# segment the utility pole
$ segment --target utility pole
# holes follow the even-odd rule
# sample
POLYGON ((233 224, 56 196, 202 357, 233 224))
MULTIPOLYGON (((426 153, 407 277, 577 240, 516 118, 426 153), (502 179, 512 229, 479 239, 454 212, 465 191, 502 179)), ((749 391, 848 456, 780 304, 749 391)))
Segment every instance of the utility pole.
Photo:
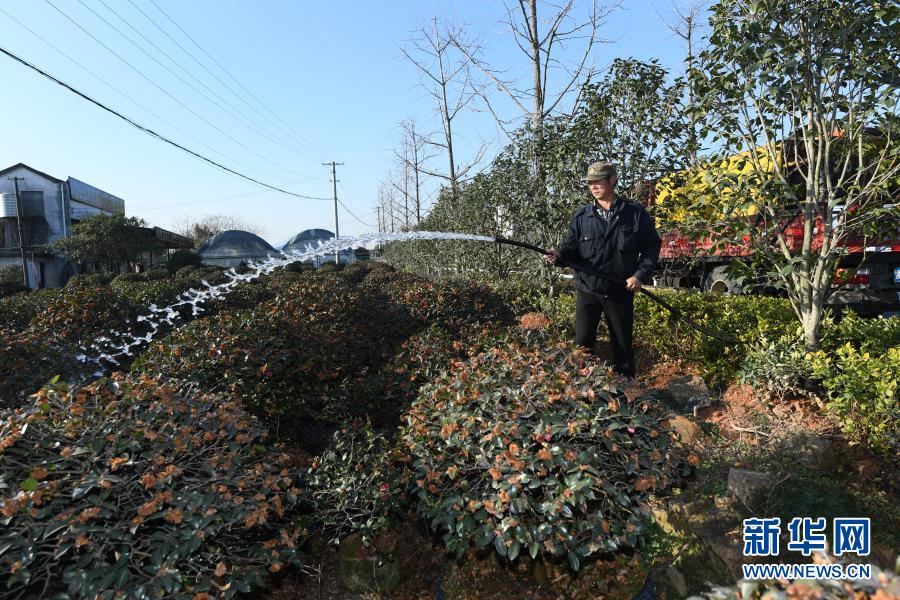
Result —
MULTIPOLYGON (((335 242, 339 237, 338 210, 337 192, 336 187, 337 180, 336 177, 336 165, 344 165, 344 163, 337 163, 333 161, 329 163, 321 163, 325 166, 331 165, 333 174, 334 213, 335 219, 335 242)), ((335 264, 339 264, 339 254, 336 246, 335 253, 335 264)))
POLYGON ((24 181, 24 178, 16 177, 7 178, 14 181, 16 200, 16 209, 18 236, 22 267, 22 273, 24 286, 28 289, 29 285, 25 252, 23 231, 21 217, 22 207, 18 183, 19 180, 24 181))

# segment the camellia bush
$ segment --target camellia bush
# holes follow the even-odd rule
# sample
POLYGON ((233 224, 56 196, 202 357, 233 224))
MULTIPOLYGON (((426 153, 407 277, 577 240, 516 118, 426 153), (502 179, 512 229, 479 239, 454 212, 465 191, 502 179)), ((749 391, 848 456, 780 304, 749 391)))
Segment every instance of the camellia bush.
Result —
POLYGON ((0 595, 11 597, 161 598, 231 597, 262 584, 264 575, 299 561, 296 551, 301 531, 291 523, 302 495, 302 472, 293 469, 289 455, 268 444, 264 428, 230 399, 214 396, 181 396, 153 379, 116 376, 79 389, 57 384, 43 388, 25 408, 0 412, 0 568, 4 573, 0 595))
MULTIPOLYGON (((64 381, 78 381, 86 367, 76 357, 81 354, 92 354, 91 345, 101 337, 113 336, 116 331, 129 331, 139 336, 149 331, 149 325, 135 320, 138 315, 147 314, 150 304, 167 305, 190 288, 203 286, 204 280, 214 284, 225 279, 221 269, 200 269, 190 278, 175 279, 156 272, 145 274, 126 273, 109 280, 110 274, 101 273, 73 277, 62 289, 24 292, 0 299, 0 363, 5 367, 0 378, 0 406, 15 404, 57 375, 64 381)), ((226 307, 251 307, 266 299, 274 297, 275 293, 265 286, 253 282, 240 285, 228 297, 206 306, 204 316, 226 307)), ((182 315, 190 319, 190 309, 182 308, 182 315)))
MULTIPOLYGON (((401 439, 414 473, 420 514, 442 533, 448 549, 460 555, 471 547, 493 546, 500 555, 514 561, 522 552, 531 556, 566 557, 573 569, 579 570, 581 560, 598 552, 610 552, 639 543, 650 517, 648 497, 674 484, 691 468, 669 440, 665 415, 645 403, 631 402, 609 385, 600 362, 568 346, 540 341, 541 337, 526 333, 529 344, 520 343, 524 336, 516 333, 467 361, 457 361, 451 368, 421 389, 418 400, 409 411, 401 439)), ((696 464, 700 460, 692 455, 687 459, 696 464)))
POLYGON ((474 326, 508 318, 500 299, 488 292, 450 284, 434 284, 413 275, 400 273, 381 264, 351 265, 339 271, 294 273, 288 270, 272 276, 269 286, 277 295, 251 310, 222 310, 219 314, 191 323, 150 347, 132 366, 135 372, 144 370, 178 380, 195 382, 203 389, 239 395, 254 413, 267 421, 279 435, 297 436, 309 421, 336 421, 370 417, 379 423, 393 421, 411 401, 422 380, 417 366, 443 361, 445 347, 459 352, 474 326), (428 347, 428 339, 439 343, 433 348, 428 347))
POLYGON ((371 547, 378 535, 398 526, 403 516, 403 503, 407 497, 404 482, 408 475, 399 452, 386 438, 372 429, 370 422, 367 426, 357 423, 334 433, 332 444, 321 456, 313 461, 308 478, 310 494, 315 510, 315 520, 331 537, 331 543, 337 543, 347 534, 358 533, 364 546, 371 547))

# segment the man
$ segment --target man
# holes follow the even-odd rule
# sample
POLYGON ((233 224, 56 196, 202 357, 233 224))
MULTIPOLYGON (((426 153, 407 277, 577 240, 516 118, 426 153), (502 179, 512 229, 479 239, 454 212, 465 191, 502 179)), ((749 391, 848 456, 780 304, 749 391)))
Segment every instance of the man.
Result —
POLYGON ((603 313, 609 330, 614 370, 621 375, 631 378, 635 376, 634 354, 632 347, 634 294, 649 281, 656 268, 662 240, 655 228, 654 220, 642 205, 627 200, 616 194, 617 173, 614 165, 604 162, 590 164, 585 179, 594 201, 578 210, 570 221, 567 234, 558 249, 552 251, 544 258, 552 264, 557 264, 561 258, 576 264, 588 263, 599 271, 625 283, 615 283, 588 273, 576 270, 575 277, 577 291, 575 343, 592 351, 595 345, 600 318, 603 313))

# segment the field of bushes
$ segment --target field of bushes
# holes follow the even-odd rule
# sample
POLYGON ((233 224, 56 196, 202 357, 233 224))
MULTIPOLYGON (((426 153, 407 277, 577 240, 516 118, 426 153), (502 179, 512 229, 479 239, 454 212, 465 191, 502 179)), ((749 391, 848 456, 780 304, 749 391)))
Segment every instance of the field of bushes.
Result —
MULTIPOLYGON (((60 290, 10 291, 0 305, 0 567, 0 594, 12 597, 203 598, 240 596, 345 597, 334 574, 358 558, 375 574, 377 585, 396 585, 381 597, 482 597, 631 597, 648 584, 666 598, 707 590, 706 582, 728 584, 728 574, 679 584, 671 569, 688 574, 698 541, 661 525, 660 510, 679 498, 722 504, 725 471, 734 466, 776 465, 787 457, 771 446, 785 406, 831 438, 848 457, 871 462, 868 482, 849 482, 844 472, 796 472, 796 480, 874 518, 876 543, 885 557, 898 549, 895 470, 898 445, 899 319, 827 318, 819 352, 806 354, 791 310, 779 299, 664 292, 666 299, 697 321, 746 342, 739 347, 699 335, 639 296, 635 326, 642 379, 628 382, 609 374, 603 359, 570 346, 575 301, 567 290, 549 299, 510 282, 491 288, 450 281, 430 281, 379 263, 360 263, 340 269, 291 265, 239 287, 178 329, 162 333, 114 373, 97 378, 77 358, 96 338, 139 323, 151 304, 165 305, 190 288, 225 280, 221 270, 186 266, 173 273, 77 276, 60 290), (679 420, 687 420, 666 390, 666 380, 681 374, 701 375, 717 401, 696 419, 697 435, 686 435, 679 420), (745 390, 745 401, 731 402, 735 389, 745 390)), ((771 503, 790 495, 784 486, 766 498, 773 510, 800 510, 771 503)))

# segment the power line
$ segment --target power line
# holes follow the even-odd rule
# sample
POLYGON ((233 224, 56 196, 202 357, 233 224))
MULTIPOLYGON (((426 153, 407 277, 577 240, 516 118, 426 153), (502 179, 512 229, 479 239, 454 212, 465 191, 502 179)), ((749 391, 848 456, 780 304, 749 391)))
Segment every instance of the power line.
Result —
MULTIPOLYGON (((193 61, 208 73, 226 89, 242 102, 267 121, 288 140, 294 141, 292 137, 270 118, 266 115, 258 110, 255 106, 246 100, 245 96, 236 92, 230 85, 225 82, 194 56, 192 52, 185 48, 179 41, 174 38, 137 4, 131 0, 128 2, 147 20, 187 55, 193 61)), ((319 161, 319 157, 314 155, 303 149, 298 146, 295 152, 306 152, 306 157, 319 161)), ((174 24, 186 34, 157 4, 157 8, 174 24)), ((314 152, 325 155, 317 149, 314 149, 314 152)), ((196 45, 193 39, 187 36, 196 45)), ((312 146, 308 142, 306 146, 312 146)))
POLYGON ((110 12, 184 73, 230 108, 226 108, 175 72, 111 23, 82 0, 77 0, 80 4, 164 69, 200 95, 205 99, 246 127, 270 141, 293 153, 303 157, 297 150, 276 137, 245 114, 241 110, 208 86, 185 68, 117 12, 103 0, 97 0, 110 12))
POLYGON ((65 58, 120 95, 177 132, 187 137, 211 151, 228 160, 269 177, 277 178, 277 177, 227 155, 171 123, 167 120, 105 80, 93 71, 76 60, 9 13, 0 6, 0 12, 65 58))
POLYGON ((264 160, 292 174, 301 175, 287 167, 269 159, 241 142, 202 116, 182 102, 147 76, 140 70, 135 67, 64 12, 60 9, 50 0, 44 0, 65 18, 103 47, 144 79, 182 107, 211 127, 235 143, 264 160))
POLYGON ((51 75, 11 52, 0 46, 0 51, 21 64, 33 70, 91 103, 125 121, 140 130, 189 154, 194 156, 225 171, 262 186, 285 194, 300 198, 316 200, 329 200, 326 198, 314 197, 298 194, 263 182, 225 166, 182 145, 142 125, 98 101, 51 75))
MULTIPOLYGON (((169 203, 153 205, 139 205, 129 204, 131 210, 152 210, 181 207, 186 206, 193 206, 216 203, 223 201, 241 198, 261 193, 266 193, 265 190, 254 189, 249 191, 209 198, 193 201, 169 203)), ((323 198, 309 198, 319 201, 328 201, 331 199, 323 198)), ((298 182, 289 182, 292 183, 300 183, 298 182)))
POLYGON ((360 219, 351 211, 347 207, 339 198, 338 203, 343 207, 346 212, 358 222, 367 227, 373 227, 373 225, 365 222, 360 219))
MULTIPOLYGON (((238 80, 213 57, 171 17, 163 10, 155 0, 150 0, 158 10, 220 69, 245 92, 276 119, 296 135, 299 140, 303 141, 311 148, 323 155, 329 154, 318 148, 310 141, 292 127, 267 106, 238 80)), ((137 8, 131 0, 128 1, 137 8)))

